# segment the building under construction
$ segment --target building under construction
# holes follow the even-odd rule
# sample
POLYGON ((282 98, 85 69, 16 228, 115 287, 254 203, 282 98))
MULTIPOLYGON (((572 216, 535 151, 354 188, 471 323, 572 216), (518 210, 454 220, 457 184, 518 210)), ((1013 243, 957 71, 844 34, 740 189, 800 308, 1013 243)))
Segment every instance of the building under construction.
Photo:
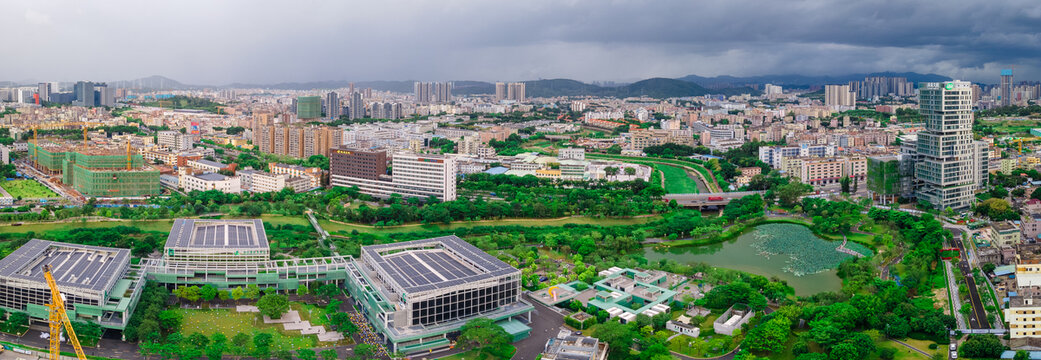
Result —
POLYGON ((142 155, 130 153, 127 149, 109 148, 78 148, 51 143, 38 145, 29 143, 29 157, 40 171, 52 174, 60 174, 62 182, 86 197, 140 197, 160 194, 159 171, 146 165, 142 155))

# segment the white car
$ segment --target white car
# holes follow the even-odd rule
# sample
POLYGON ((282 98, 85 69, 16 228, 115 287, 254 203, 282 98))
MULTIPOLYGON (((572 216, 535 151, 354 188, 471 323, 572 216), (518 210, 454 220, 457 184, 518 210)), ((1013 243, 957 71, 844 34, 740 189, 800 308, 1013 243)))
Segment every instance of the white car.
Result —
POLYGON ((957 359, 958 357, 958 355, 956 351, 952 351, 951 354, 950 358, 953 359, 957 359))
POLYGON ((957 344, 955 343, 951 343, 949 347, 951 351, 955 351, 957 348, 957 344))

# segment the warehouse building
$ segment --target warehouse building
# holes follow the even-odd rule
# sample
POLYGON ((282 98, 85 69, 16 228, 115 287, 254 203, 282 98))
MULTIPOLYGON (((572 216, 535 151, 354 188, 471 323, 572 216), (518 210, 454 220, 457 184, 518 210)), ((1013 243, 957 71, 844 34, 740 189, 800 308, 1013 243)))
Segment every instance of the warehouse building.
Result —
POLYGON ((457 332, 470 319, 481 317, 499 321, 515 339, 525 337, 531 329, 522 323, 529 321, 533 307, 521 300, 521 271, 454 236, 436 238, 362 247, 360 260, 350 264, 347 288, 362 306, 363 313, 394 351, 411 353, 449 346, 447 334, 457 332), (516 319, 528 313, 528 319, 516 319))
POLYGON ((122 330, 126 327, 143 288, 144 282, 140 273, 131 271, 129 250, 112 248, 62 243, 33 239, 0 261, 0 307, 9 312, 26 312, 33 321, 46 322, 49 316, 49 309, 46 305, 51 303, 51 293, 44 276, 44 266, 49 265, 56 283, 65 297, 66 311, 72 321, 93 321, 106 328, 122 330))

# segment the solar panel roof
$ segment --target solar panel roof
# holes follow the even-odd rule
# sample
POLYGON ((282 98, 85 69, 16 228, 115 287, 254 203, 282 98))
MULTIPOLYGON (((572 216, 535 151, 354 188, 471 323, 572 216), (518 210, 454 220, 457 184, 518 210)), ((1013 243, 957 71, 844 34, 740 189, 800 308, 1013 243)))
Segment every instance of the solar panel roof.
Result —
POLYGON ((376 265, 386 271, 392 280, 407 291, 422 291, 442 288, 502 275, 520 271, 455 236, 447 236, 436 238, 362 247, 362 252, 372 258, 376 265))
POLYGON ((268 249, 268 244, 262 221, 258 219, 240 220, 213 220, 191 219, 177 219, 174 223, 166 243, 166 248, 207 248, 268 249))
POLYGON ((129 262, 129 250, 121 249, 55 242, 37 239, 33 239, 0 261, 0 276, 24 280, 45 282, 43 267, 49 264, 52 268, 52 275, 59 287, 88 289, 98 291, 104 291, 110 288, 118 279, 129 262))

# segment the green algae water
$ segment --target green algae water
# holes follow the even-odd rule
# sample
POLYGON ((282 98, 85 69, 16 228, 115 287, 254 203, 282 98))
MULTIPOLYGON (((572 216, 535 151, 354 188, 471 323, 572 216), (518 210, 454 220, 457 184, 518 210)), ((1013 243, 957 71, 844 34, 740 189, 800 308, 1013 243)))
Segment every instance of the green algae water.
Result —
MULTIPOLYGON (((838 264, 852 255, 835 251, 841 242, 824 240, 816 236, 805 226, 794 224, 766 224, 760 225, 730 241, 709 245, 670 248, 662 250, 650 248, 645 249, 645 257, 652 262, 667 258, 682 263, 705 263, 712 266, 733 269, 770 277, 775 276, 785 281, 794 288, 797 295, 810 295, 821 292, 841 290, 841 280, 835 275, 838 264)), ((845 247, 856 252, 870 256, 872 251, 862 245, 850 242, 845 247)))

